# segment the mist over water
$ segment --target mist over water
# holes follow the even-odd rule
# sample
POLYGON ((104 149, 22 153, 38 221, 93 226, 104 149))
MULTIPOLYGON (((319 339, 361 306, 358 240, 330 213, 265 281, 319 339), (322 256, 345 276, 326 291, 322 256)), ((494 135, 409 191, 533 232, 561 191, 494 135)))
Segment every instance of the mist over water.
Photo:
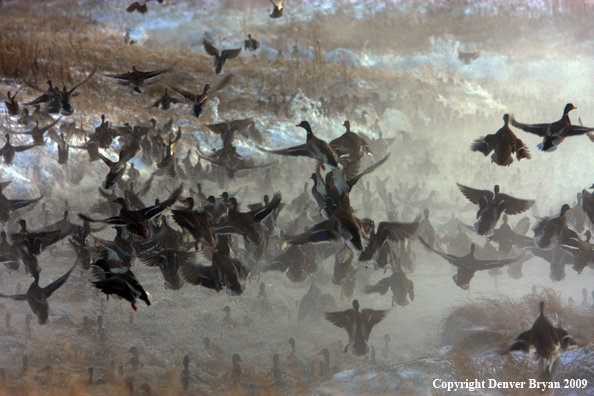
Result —
MULTIPOLYGON (((578 274, 567 264, 563 281, 551 280, 551 265, 537 256, 524 263, 520 280, 509 277, 506 266, 498 276, 479 270, 465 291, 452 282, 455 268, 410 237, 414 266, 403 269, 414 284, 414 301, 403 307, 392 304, 391 294, 365 294, 364 289, 393 273, 353 260, 357 281, 352 297, 332 281, 336 252, 316 261, 318 270, 302 282, 294 282, 281 272, 263 270, 290 246, 282 238, 299 215, 290 205, 306 188, 309 206, 295 234, 323 220, 310 192, 316 165, 312 158, 284 157, 262 152, 257 148, 279 149, 305 143, 305 132, 294 125, 307 119, 316 136, 328 142, 343 134, 345 119, 369 140, 394 139, 379 145, 391 156, 385 165, 360 180, 349 195, 355 216, 363 220, 413 222, 430 206, 430 219, 448 253, 448 239, 442 227, 453 216, 472 227, 478 208, 463 197, 455 183, 490 191, 496 183, 504 194, 537 201, 533 208, 508 220, 512 226, 526 215, 534 226, 542 216, 557 216, 564 202, 574 208, 577 194, 593 184, 594 145, 586 135, 567 138, 554 153, 538 151, 542 138, 511 128, 529 149, 533 157, 501 168, 469 147, 473 140, 498 131, 507 112, 523 123, 549 123, 559 119, 567 102, 578 106, 569 115, 573 124, 594 125, 592 2, 552 1, 286 1, 283 18, 270 19, 272 4, 266 1, 150 1, 146 15, 125 12, 128 1, 54 0, 45 3, 3 0, 0 6, 0 38, 17 37, 21 46, 38 46, 36 62, 11 63, 0 56, 0 93, 18 90, 21 104, 42 95, 23 83, 25 79, 44 89, 48 79, 71 88, 97 66, 96 75, 73 96, 74 115, 62 117, 59 126, 73 122, 89 136, 101 123, 101 114, 114 126, 163 124, 173 118, 172 137, 180 126, 183 138, 175 145, 175 156, 198 163, 197 147, 207 155, 222 147, 221 139, 204 125, 251 117, 263 138, 261 143, 240 134, 234 142, 239 154, 263 168, 239 171, 234 179, 212 180, 218 168, 202 160, 203 174, 196 178, 164 175, 137 155, 130 161, 140 172, 139 185, 155 173, 151 189, 142 200, 147 205, 164 200, 182 183, 182 199, 200 182, 205 195, 235 194, 242 211, 280 190, 284 204, 266 252, 256 260, 241 236, 233 236, 234 254, 251 270, 242 295, 234 296, 186 283, 180 290, 166 289, 161 271, 136 259, 131 268, 152 302, 134 311, 126 301, 107 297, 91 286, 92 271, 76 267, 67 282, 51 296, 49 322, 41 327, 34 316, 28 328, 25 317, 32 312, 25 301, 0 299, 0 365, 7 379, 0 378, 0 395, 144 395, 141 384, 149 384, 151 395, 288 394, 344 395, 367 394, 466 394, 433 388, 433 380, 456 381, 472 380, 525 381, 536 376, 534 355, 499 356, 499 350, 531 326, 538 314, 538 300, 548 301, 550 319, 579 339, 583 347, 564 354, 558 378, 594 379, 586 369, 594 360, 587 347, 591 341, 592 309, 582 304, 582 289, 587 288, 587 304, 592 305, 592 268, 578 274), (391 311, 373 330, 369 340, 376 356, 356 357, 344 352, 348 334, 325 319, 321 312, 348 310, 356 298, 363 308, 391 311), (191 105, 183 101, 168 110, 148 109, 168 85, 199 94, 206 83, 213 85, 233 73, 231 85, 214 94, 200 118, 189 115, 191 105), (223 76, 216 76, 201 43, 208 37, 219 49, 240 48, 249 33, 260 42, 260 49, 226 61, 223 76), (175 67, 137 95, 105 75, 130 71, 133 65, 144 71, 175 67), (299 320, 299 305, 313 283, 327 297, 305 320, 299 320), (233 384, 233 354, 241 355, 241 382, 233 384), (183 391, 183 356, 190 357, 188 389, 183 391), (393 194, 395 206, 389 207, 379 194, 381 187, 393 194), (323 348, 329 350, 330 366, 320 371, 323 348), (274 375, 273 355, 279 354, 281 377, 274 375), (107 383, 89 384, 88 367, 94 368, 94 379, 107 383), (460 53, 477 53, 477 58, 465 63, 460 53), (342 103, 324 114, 324 102, 342 103), (135 361, 131 346, 138 349, 139 365, 135 361), (295 339, 296 349, 293 355, 289 339, 295 339), (258 294, 264 283, 267 297, 258 294)), ((3 193, 10 199, 42 198, 41 202, 14 213, 3 229, 10 233, 19 231, 18 219, 26 218, 30 232, 61 220, 68 208, 71 222, 81 224, 78 212, 102 219, 110 216, 90 209, 104 199, 97 190, 109 170, 102 161, 90 162, 85 150, 71 149, 67 166, 57 164, 57 144, 46 135, 46 145, 17 154, 12 165, 0 164, 1 180, 13 180, 3 193)), ((77 258, 67 237, 40 253, 41 287, 55 281, 73 265, 77 258)), ((19 271, 0 270, 0 294, 24 294, 33 280, 20 265, 19 271)), ((35 124, 21 125, 0 100, 0 133, 29 131, 35 124)), ((86 239, 90 247, 114 239, 117 232, 109 225, 86 239)), ((211 265, 212 247, 191 257, 191 264, 211 265)), ((123 142, 116 140, 101 153, 116 162, 123 142)), ((314 249, 344 249, 344 239, 334 243, 316 244, 314 249)), ((591 385, 584 390, 560 389, 553 394, 593 394, 591 385)), ((12 145, 32 144, 28 135, 12 135, 12 145)), ((488 240, 470 230, 464 232, 481 248, 488 240)), ((89 139, 73 133, 69 145, 83 145, 89 139)), ((484 390, 472 394, 511 394, 506 390, 484 390)), ((382 158, 364 157, 361 170, 382 158)), ((167 224, 180 231, 169 212, 163 216, 167 224)), ((0 51, 9 52, 7 39, 0 41, 0 51)), ((40 121, 40 127, 59 117, 55 115, 40 121)), ((403 260, 399 243, 389 242, 403 260)))

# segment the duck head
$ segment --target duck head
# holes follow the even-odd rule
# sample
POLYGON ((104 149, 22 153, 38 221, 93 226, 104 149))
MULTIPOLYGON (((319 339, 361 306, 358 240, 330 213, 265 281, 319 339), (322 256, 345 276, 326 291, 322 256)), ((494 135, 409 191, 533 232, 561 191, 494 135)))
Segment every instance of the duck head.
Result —
POLYGON ((211 88, 210 84, 205 84, 204 88, 203 93, 207 93, 210 88, 211 88))
POLYGON ((343 124, 343 125, 346 129, 346 132, 349 132, 350 130, 350 122, 347 120, 345 120, 343 124))
POLYGON ((296 125, 296 127, 300 127, 306 130, 308 137, 311 135, 313 135, 310 124, 306 121, 301 121, 300 123, 296 125))
POLYGON ((565 106, 563 114, 564 116, 568 115, 569 112, 575 109, 577 109, 578 108, 571 103, 569 103, 565 106))
POLYGON ((561 217, 565 216, 567 211, 571 210, 571 208, 568 204, 564 204, 561 208, 560 213, 560 217, 561 217))
POLYGON ((21 227, 21 232, 26 232, 27 224, 25 219, 20 219, 18 223, 21 227))
POLYGON ((354 299, 352 303, 353 307, 357 313, 357 310, 358 312, 360 306, 358 300, 354 299))
POLYGON ((511 119, 511 116, 508 114, 504 114, 503 119, 505 123, 505 125, 508 125, 511 119))

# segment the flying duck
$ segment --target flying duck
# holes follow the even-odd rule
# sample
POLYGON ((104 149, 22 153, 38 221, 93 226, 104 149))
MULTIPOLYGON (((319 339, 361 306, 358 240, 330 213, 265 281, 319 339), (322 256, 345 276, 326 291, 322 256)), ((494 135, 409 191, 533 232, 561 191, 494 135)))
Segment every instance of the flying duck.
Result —
POLYGON ((478 151, 486 156, 493 151, 491 158, 492 162, 500 166, 508 166, 512 164, 513 160, 512 156, 515 152, 517 161, 524 159, 531 159, 531 155, 527 147, 516 136, 509 127, 509 123, 511 118, 510 114, 505 114, 503 118, 505 125, 495 133, 476 139, 471 146, 471 151, 478 151))

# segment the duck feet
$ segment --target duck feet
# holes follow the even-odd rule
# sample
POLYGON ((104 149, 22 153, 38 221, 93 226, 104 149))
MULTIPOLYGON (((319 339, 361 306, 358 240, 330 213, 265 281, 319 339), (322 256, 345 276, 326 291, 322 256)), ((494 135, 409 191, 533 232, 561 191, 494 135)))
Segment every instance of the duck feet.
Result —
POLYGON ((137 311, 137 308, 134 303, 131 303, 131 307, 132 307, 134 311, 137 311))
POLYGON ((348 351, 348 347, 349 349, 350 344, 347 344, 344 349, 343 353, 347 353, 348 351))

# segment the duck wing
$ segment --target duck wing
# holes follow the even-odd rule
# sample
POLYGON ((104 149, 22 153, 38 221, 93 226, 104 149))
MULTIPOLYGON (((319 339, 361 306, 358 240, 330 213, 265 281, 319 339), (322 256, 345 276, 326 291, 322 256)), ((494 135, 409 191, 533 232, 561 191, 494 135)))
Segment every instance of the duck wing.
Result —
POLYGON ((390 310, 383 310, 363 309, 361 312, 361 319, 363 326, 363 332, 366 342, 369 338, 369 336, 374 326, 381 322, 386 317, 390 310))
POLYGON ((355 310, 352 308, 344 311, 334 312, 328 312, 324 313, 324 317, 333 324, 338 327, 342 328, 346 330, 349 336, 349 342, 354 338, 356 323, 355 310))
POLYGON ((513 115, 511 115, 511 119, 510 121, 513 126, 524 131, 543 137, 547 136, 547 133, 551 125, 550 123, 544 124, 526 124, 516 121, 513 115))
POLYGON ((385 222, 382 222, 378 225, 377 234, 380 238, 389 239, 392 241, 397 242, 405 239, 413 235, 417 230, 419 225, 419 221, 412 223, 385 222))
POLYGON ((196 95, 187 91, 168 85, 170 86, 168 87, 177 92, 187 100, 193 102, 195 102, 198 96, 200 96, 201 95, 196 95))
POLYGON ((489 190, 480 190, 476 189, 456 183, 458 188, 465 197, 471 202, 478 205, 479 200, 486 196, 488 202, 492 201, 494 197, 494 192, 489 190))
POLYGON ((338 231, 338 225, 336 219, 333 217, 325 221, 318 223, 305 232, 297 235, 288 235, 284 237, 293 244, 299 245, 309 243, 318 243, 332 241, 338 241, 342 235, 338 231))
POLYGON ((524 212, 533 206, 535 202, 534 200, 528 200, 520 199, 510 196, 506 194, 499 193, 497 196, 497 202, 505 201, 505 210, 507 214, 511 215, 515 215, 520 214, 524 212))
POLYGON ((236 57, 240 54, 241 50, 241 48, 236 48, 238 49, 227 49, 222 51, 221 55, 227 54, 227 59, 232 59, 236 57))
POLYGON ((309 151, 307 143, 301 145, 295 146, 284 149, 275 150, 271 150, 256 146, 260 151, 275 154, 287 156, 303 156, 312 158, 316 157, 309 151))
POLYGON ((57 290, 65 284, 74 268, 76 267, 77 263, 75 263, 71 268, 70 270, 66 272, 63 276, 58 279, 42 289, 44 294, 46 298, 48 298, 57 290))
POLYGON ((232 74, 228 74, 216 85, 215 86, 210 88, 209 93, 214 93, 222 89, 228 85, 231 81, 232 80, 234 75, 232 74))
POLYGON ((205 39, 203 41, 203 46, 206 53, 211 56, 218 57, 219 57, 219 52, 217 48, 215 47, 205 39))

